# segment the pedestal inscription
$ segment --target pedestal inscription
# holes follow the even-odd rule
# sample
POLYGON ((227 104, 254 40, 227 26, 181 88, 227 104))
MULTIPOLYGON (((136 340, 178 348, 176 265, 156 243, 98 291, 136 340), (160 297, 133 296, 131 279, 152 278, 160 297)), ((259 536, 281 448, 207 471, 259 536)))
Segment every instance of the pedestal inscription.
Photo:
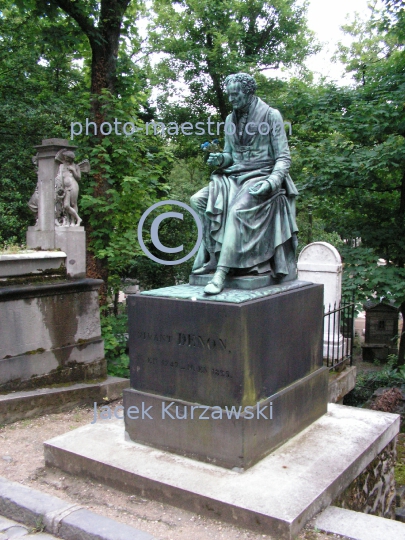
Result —
POLYGON ((240 405, 252 405, 316 370, 322 366, 322 286, 309 284, 305 287, 273 296, 239 304, 222 304, 218 302, 183 300, 137 295, 129 296, 131 377, 131 388, 211 406, 240 405))

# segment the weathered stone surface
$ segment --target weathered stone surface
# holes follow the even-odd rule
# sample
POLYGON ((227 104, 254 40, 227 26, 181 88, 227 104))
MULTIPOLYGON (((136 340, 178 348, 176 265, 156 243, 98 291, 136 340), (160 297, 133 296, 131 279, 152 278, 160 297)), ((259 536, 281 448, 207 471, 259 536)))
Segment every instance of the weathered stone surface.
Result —
POLYGON ((7 531, 5 538, 20 537, 50 540, 56 537, 43 533, 37 533, 31 536, 27 534, 27 527, 35 527, 40 523, 44 525, 46 531, 66 540, 155 540, 151 535, 127 525, 120 523, 86 510, 77 505, 73 505, 62 500, 0 477, 0 513, 10 519, 0 518, 0 536, 3 531, 7 531), (14 523, 11 519, 24 524, 14 523))
POLYGON ((356 373, 357 369, 356 366, 347 367, 341 372, 336 373, 332 372, 329 379, 328 401, 331 403, 339 403, 344 397, 344 396, 354 388, 356 383, 356 373))
POLYGON ((33 527, 37 524, 39 519, 43 517, 48 512, 62 511, 69 504, 57 498, 40 492, 10 481, 0 477, 0 514, 6 517, 23 523, 28 526, 33 527))
POLYGON ((202 407, 198 408, 197 404, 145 393, 130 389, 124 390, 124 406, 126 411, 139 411, 138 419, 125 418, 126 429, 130 438, 137 442, 231 469, 236 468, 241 470, 248 468, 326 413, 327 401, 328 368, 321 368, 255 405, 244 410, 240 407, 235 407, 236 414, 232 413, 232 408, 202 407), (149 408, 150 418, 141 413, 149 408))
POLYGON ((401 540, 405 538, 405 525, 391 520, 362 513, 331 506, 322 512, 314 521, 314 526, 322 531, 343 536, 355 540, 401 540))
POLYGON ((67 381, 102 377, 106 375, 103 343, 101 333, 98 303, 98 289, 103 281, 99 280, 82 279, 84 280, 65 281, 43 285, 12 286, 0 288, 0 306, 4 315, 0 319, 0 389, 7 390, 24 388, 67 381))
POLYGON ((131 387, 137 390, 212 406, 253 405, 322 367, 322 286, 308 284, 303 287, 278 294, 239 304, 230 304, 207 300, 201 301, 134 295, 128 296, 131 387))
POLYGON ((399 416, 385 413, 330 404, 328 413, 245 472, 240 473, 123 440, 123 421, 107 420, 83 427, 45 442, 45 461, 47 466, 55 466, 72 474, 86 474, 97 480, 132 493, 137 493, 200 513, 281 538, 290 539, 316 514, 331 504, 395 437, 399 430, 399 416))
POLYGON ((84 509, 82 509, 71 514, 62 520, 58 533, 60 537, 66 540, 77 540, 78 537, 81 540, 154 540, 154 537, 147 533, 136 529, 130 526, 116 522, 108 518, 93 513, 84 509))
POLYGON ((28 253, 10 254, 0 254, 0 277, 19 276, 33 274, 42 274, 45 272, 49 274, 53 270, 59 271, 61 266, 65 265, 66 254, 62 251, 33 251, 28 253))
POLYGON ((82 383, 72 384, 65 387, 47 388, 38 388, 34 390, 24 391, 15 391, 8 394, 0 395, 0 416, 2 424, 12 423, 25 418, 33 418, 42 415, 70 410, 79 405, 88 405, 92 407, 95 402, 105 404, 105 398, 109 401, 120 398, 124 389, 129 387, 129 379, 108 376, 105 381, 94 383, 82 383))
POLYGON ((76 227, 57 227, 55 231, 55 246, 65 252, 66 252, 66 270, 69 277, 75 278, 86 277, 86 235, 84 227, 76 227))
POLYGON ((297 265, 298 271, 298 277, 300 280, 307 281, 324 285, 324 303, 326 312, 330 306, 338 305, 341 299, 342 265, 342 261, 339 253, 335 247, 326 242, 314 242, 304 247, 299 256, 297 265))
POLYGON ((27 235, 27 246, 30 248, 55 249, 55 180, 59 166, 59 163, 55 161, 55 157, 58 152, 64 148, 68 148, 73 151, 76 146, 70 146, 68 140, 55 138, 43 140, 41 145, 36 146, 38 152, 36 158, 38 169, 39 186, 38 193, 38 219, 36 225, 28 228, 27 235))

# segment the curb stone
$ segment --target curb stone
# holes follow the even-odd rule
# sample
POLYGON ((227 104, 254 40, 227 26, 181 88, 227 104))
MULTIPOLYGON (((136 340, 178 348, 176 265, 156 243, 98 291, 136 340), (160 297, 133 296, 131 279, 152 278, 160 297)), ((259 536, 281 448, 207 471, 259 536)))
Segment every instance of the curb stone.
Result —
MULTIPOLYGON (((39 523, 43 523, 47 532, 65 540, 156 540, 156 538, 145 532, 130 526, 115 521, 87 510, 77 505, 69 503, 58 498, 38 491, 0 477, 0 516, 17 521, 31 527, 36 527, 39 523)), ((39 534, 34 537, 39 539, 39 534)))

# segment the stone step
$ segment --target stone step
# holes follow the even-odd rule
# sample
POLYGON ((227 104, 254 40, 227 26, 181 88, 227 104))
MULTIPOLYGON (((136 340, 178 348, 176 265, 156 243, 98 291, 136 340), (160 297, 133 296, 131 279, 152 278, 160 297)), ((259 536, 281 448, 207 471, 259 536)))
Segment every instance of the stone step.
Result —
POLYGON ((337 534, 346 537, 351 540, 405 540, 405 524, 393 520, 331 506, 317 516, 314 521, 313 526, 318 529, 327 533, 337 534))
POLYGON ((88 405, 93 408, 94 401, 100 404, 120 398, 124 389, 129 387, 129 379, 109 376, 103 381, 99 382, 77 383, 65 386, 61 386, 24 391, 12 392, 8 394, 0 395, 0 412, 1 424, 9 424, 23 419, 70 410, 79 405, 88 405))

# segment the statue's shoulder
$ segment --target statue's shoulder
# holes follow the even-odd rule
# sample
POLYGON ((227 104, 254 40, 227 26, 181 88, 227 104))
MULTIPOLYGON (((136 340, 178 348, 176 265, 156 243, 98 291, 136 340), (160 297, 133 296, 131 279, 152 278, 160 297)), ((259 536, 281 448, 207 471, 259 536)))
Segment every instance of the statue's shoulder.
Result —
POLYGON ((262 101, 263 104, 267 107, 268 111, 269 117, 274 120, 279 120, 282 116, 279 110, 270 106, 266 104, 262 101))

